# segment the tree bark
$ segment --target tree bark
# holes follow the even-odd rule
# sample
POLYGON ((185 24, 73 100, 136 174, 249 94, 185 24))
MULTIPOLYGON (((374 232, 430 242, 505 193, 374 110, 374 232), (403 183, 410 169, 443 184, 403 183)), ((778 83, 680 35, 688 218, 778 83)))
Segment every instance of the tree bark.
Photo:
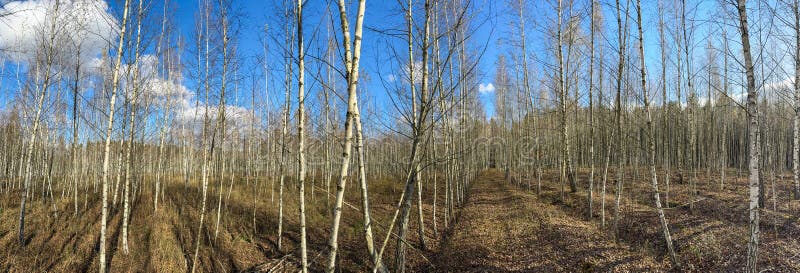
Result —
MULTIPOLYGON (((286 44, 288 44, 290 48, 285 52, 285 66, 286 72, 284 80, 285 91, 284 96, 285 99, 283 113, 281 137, 281 153, 278 171, 280 176, 279 181, 279 193, 278 216, 277 246, 279 250, 282 249, 283 221, 283 192, 285 181, 286 155, 287 157, 288 148, 286 143, 287 139, 290 105, 290 89, 291 85, 290 81, 292 73, 292 66, 290 60, 290 55, 293 49, 293 45, 291 42, 293 38, 290 33, 290 24, 288 19, 285 28, 286 44)), ((287 18, 291 15, 287 6, 284 14, 287 18)))
MULTIPOLYGON (((45 54, 45 59, 43 81, 39 88, 38 92, 36 111, 31 129, 29 142, 26 150, 24 179, 20 205, 20 210, 18 236, 18 241, 21 246, 25 246, 24 233, 24 224, 25 220, 26 204, 30 189, 29 190, 33 173, 32 166, 32 158, 34 154, 35 143, 39 128, 46 95, 51 83, 51 71, 55 56, 56 30, 58 22, 57 16, 60 7, 60 3, 56 2, 52 11, 53 13, 49 28, 50 33, 44 49, 45 52, 37 52, 37 54, 45 54)), ((40 68, 38 61, 35 65, 37 81, 40 68)))
POLYGON ((593 95, 594 57, 595 35, 595 1, 591 0, 590 16, 590 48, 589 81, 588 91, 589 101, 589 140, 590 144, 589 151, 590 171, 589 175, 588 198, 588 208, 587 219, 591 220, 593 215, 594 174, 595 170, 594 130, 594 114, 593 95))
POLYGON ((577 192, 577 187, 574 175, 572 172, 572 163, 570 153, 569 140, 567 124, 567 107, 566 102, 568 90, 565 82, 564 57, 562 52, 563 48, 562 19, 563 14, 562 0, 559 0, 557 8, 558 23, 557 26, 557 40, 558 44, 556 50, 556 55, 558 59, 558 85, 560 97, 561 125, 561 145, 562 149, 561 170, 561 175, 560 179, 562 186, 562 201, 563 199, 563 185, 565 180, 569 180, 570 192, 577 192))
POLYGON ((117 49, 115 62, 113 71, 111 96, 109 104, 109 112, 105 138, 104 151, 103 168, 101 224, 99 259, 99 272, 103 273, 107 271, 106 264, 106 236, 108 212, 107 203, 108 205, 108 175, 110 156, 110 150, 117 91, 119 83, 119 72, 122 58, 128 15, 130 0, 125 0, 123 11, 123 18, 120 23, 121 29, 117 49))
POLYGON ((616 118, 617 144, 616 151, 619 156, 618 160, 617 174, 618 178, 616 182, 615 202, 614 213, 614 220, 613 227, 615 240, 619 240, 618 231, 618 224, 620 216, 620 205, 623 186, 624 168, 624 158, 625 152, 623 147, 625 135, 622 131, 622 122, 621 118, 622 108, 621 102, 622 80, 624 72, 625 58, 625 49, 626 39, 622 29, 627 27, 627 8, 626 15, 625 25, 623 26, 621 11, 620 1, 616 0, 616 8, 618 28, 619 55, 619 59, 617 71, 615 105, 616 118))
POLYGON ((133 77, 132 88, 133 92, 130 101, 130 117, 129 121, 130 125, 129 134, 129 138, 126 155, 126 171, 124 185, 124 195, 122 233, 123 253, 128 254, 129 252, 128 241, 128 227, 130 211, 130 183, 132 170, 131 169, 133 158, 132 158, 135 130, 135 125, 138 90, 140 86, 138 82, 139 78, 139 47, 141 39, 141 21, 143 17, 143 1, 139 0, 137 16, 137 29, 135 47, 133 77))
POLYGON ((345 141, 342 156, 342 161, 334 206, 331 229, 331 236, 328 242, 329 252, 328 262, 326 266, 326 272, 335 272, 338 246, 338 234, 346 183, 349 178, 349 172, 352 148, 354 140, 354 129, 358 130, 356 142, 356 146, 359 157, 359 181, 361 182, 362 206, 364 221, 365 240, 374 265, 377 268, 381 266, 374 248, 369 211, 366 177, 364 166, 363 141, 361 134, 360 118, 358 104, 357 88, 359 73, 359 67, 362 32, 365 4, 365 0, 360 0, 358 9, 355 33, 355 40, 351 47, 349 21, 347 17, 345 0, 340 0, 337 2, 339 9, 340 20, 343 36, 343 46, 345 50, 345 60, 348 89, 348 102, 347 115, 345 123, 345 141))
POLYGON ((641 11, 641 0, 636 0, 637 21, 639 41, 638 46, 640 63, 641 83, 647 127, 646 128, 647 132, 648 158, 648 162, 650 173, 655 206, 659 217, 668 252, 674 267, 679 268, 680 264, 673 247, 673 244, 665 214, 661 204, 660 195, 656 170, 656 152, 654 128, 650 107, 649 97, 646 80, 647 78, 646 71, 642 24, 643 26, 641 11))
POLYGON ((300 240, 302 273, 308 272, 307 241, 306 226, 305 203, 305 188, 306 170, 305 147, 305 98, 304 79, 305 75, 304 48, 302 11, 303 7, 303 0, 298 0, 296 16, 297 22, 298 68, 298 161, 299 166, 298 171, 299 204, 300 240))
MULTIPOLYGON (((423 141, 426 126, 425 123, 428 110, 428 100, 427 46, 429 35, 430 1, 426 0, 424 4, 425 15, 423 44, 422 49, 422 74, 419 107, 417 107, 414 77, 414 70, 413 47, 412 39, 413 35, 412 18, 412 3, 409 1, 407 13, 408 34, 409 70, 409 82, 411 89, 413 110, 412 137, 411 152, 408 159, 408 168, 405 179, 405 188, 400 210, 400 224, 398 232, 398 239, 396 244, 395 267, 395 271, 401 273, 405 272, 405 241, 410 213, 415 187, 419 177, 417 174, 420 170, 421 152, 422 147, 421 142, 423 141)), ((420 243, 424 248, 424 236, 420 236, 420 243)), ((418 229, 422 229, 421 221, 418 229)))
MULTIPOLYGON (((216 134, 221 121, 222 112, 219 107, 223 107, 221 102, 218 107, 216 122, 217 124, 211 129, 210 140, 210 145, 206 147, 208 142, 209 116, 210 68, 209 59, 210 53, 209 18, 211 12, 210 7, 206 5, 203 12, 204 22, 203 21, 205 44, 205 77, 204 81, 205 97, 204 117, 202 138, 203 160, 201 173, 202 189, 202 193, 200 217, 195 240, 196 241, 194 255, 192 263, 191 272, 194 273, 197 269, 200 247, 203 236, 203 228, 205 217, 206 207, 206 203, 208 192, 208 181, 209 173, 213 163, 216 140, 216 134)), ((224 95, 220 99, 224 101, 224 95)))
POLYGON ((742 50, 744 57, 745 70, 747 81, 747 114, 748 118, 749 172, 750 172, 748 181, 749 193, 749 236, 746 267, 745 271, 749 273, 757 273, 758 246, 759 228, 759 176, 760 148, 757 140, 759 121, 758 123, 757 93, 752 58, 751 53, 747 15, 746 0, 738 0, 737 7, 739 18, 739 25, 742 43, 742 50))
POLYGON ((795 64, 794 99, 794 109, 795 113, 793 121, 793 159, 792 163, 793 169, 794 195, 794 200, 800 200, 800 9, 798 6, 798 1, 795 0, 793 4, 793 9, 795 17, 795 54, 794 58, 795 64))

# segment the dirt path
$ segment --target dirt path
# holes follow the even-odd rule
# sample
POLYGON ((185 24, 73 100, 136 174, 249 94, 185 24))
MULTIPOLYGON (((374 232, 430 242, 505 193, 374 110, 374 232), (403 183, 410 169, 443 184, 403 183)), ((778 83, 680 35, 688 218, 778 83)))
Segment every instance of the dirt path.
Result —
POLYGON ((505 183, 501 171, 490 170, 483 173, 472 186, 470 198, 462 210, 459 218, 438 254, 433 259, 435 266, 429 271, 440 272, 591 272, 664 271, 666 263, 662 258, 655 259, 650 255, 644 255, 631 250, 628 246, 616 244, 601 233, 594 224, 567 215, 554 205, 541 202, 535 195, 505 183))

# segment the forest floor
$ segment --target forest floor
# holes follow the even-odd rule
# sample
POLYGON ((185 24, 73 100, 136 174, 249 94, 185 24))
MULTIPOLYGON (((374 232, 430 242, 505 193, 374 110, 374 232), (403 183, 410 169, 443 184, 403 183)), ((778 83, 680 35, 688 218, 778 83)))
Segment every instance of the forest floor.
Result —
MULTIPOLYGON (((618 176, 611 168, 608 174, 606 193, 602 198, 602 176, 596 173, 592 219, 586 217, 588 169, 578 170, 578 193, 562 192, 557 169, 542 172, 541 191, 537 193, 539 181, 535 175, 514 174, 508 180, 500 170, 485 170, 471 184, 467 201, 445 226, 444 211, 444 183, 430 179, 423 182, 426 249, 421 250, 418 241, 416 208, 411 216, 407 240, 414 246, 407 249, 408 272, 637 272, 641 271, 732 272, 743 271, 748 236, 746 175, 730 169, 723 188, 718 174, 697 172, 695 193, 673 173, 668 198, 663 194, 666 215, 681 264, 680 270, 672 269, 654 208, 652 191, 644 168, 625 170, 617 240, 613 233, 615 180, 618 176), (438 232, 434 231, 433 188, 438 188, 436 222, 438 232)), ((283 248, 277 249, 277 179, 237 176, 223 182, 212 180, 209 184, 206 215, 198 263, 199 272, 265 272, 281 263, 288 273, 297 264, 299 255, 299 231, 296 183, 288 178, 284 192, 285 214, 283 248), (218 210, 222 214, 217 236, 216 218, 218 210), (217 210, 221 194, 223 203, 217 210)), ((18 188, 0 194, 0 272, 93 272, 97 270, 100 217, 100 197, 97 180, 89 179, 79 192, 79 214, 73 214, 72 192, 55 189, 52 196, 41 194, 45 185, 40 181, 32 192, 26 218, 25 246, 17 241, 20 193, 18 188)), ((187 272, 191 267, 196 241, 202 195, 193 177, 188 184, 181 179, 166 181, 158 212, 154 211, 151 178, 142 177, 131 208, 130 253, 125 255, 121 246, 122 205, 110 205, 108 259, 111 272, 187 272)), ((766 207, 761 210, 759 269, 769 272, 800 272, 800 202, 790 199, 791 183, 789 176, 766 176, 766 207)), ((348 184, 340 237, 339 269, 343 272, 368 272, 370 264, 363 237, 358 184, 348 184)), ((315 272, 320 271, 326 254, 326 240, 329 236, 331 197, 325 193, 324 179, 312 178, 306 192, 310 267, 315 272)), ((402 188, 397 179, 370 179, 370 198, 376 241, 383 241, 402 188)), ((395 239, 386 246, 384 261, 392 269, 395 239)), ((662 194, 668 190, 662 180, 662 194)))
MULTIPOLYGON (((588 192, 579 183, 579 192, 571 193, 566 185, 561 187, 557 170, 543 171, 540 192, 536 193, 538 179, 534 176, 517 175, 508 180, 500 170, 486 170, 472 185, 469 199, 455 224, 443 240, 442 246, 434 256, 434 265, 427 270, 434 272, 743 272, 748 237, 746 176, 730 172, 723 188, 720 184, 720 176, 704 172, 695 173, 695 194, 691 195, 690 186, 673 172, 669 200, 665 202, 663 179, 661 187, 665 211, 680 264, 679 268, 673 267, 667 254, 662 232, 654 206, 653 197, 646 170, 626 169, 618 226, 618 239, 614 234, 614 194, 616 173, 609 169, 604 211, 601 202, 601 178, 596 172, 592 220, 587 217, 588 192)), ((766 176, 765 208, 761 210, 759 268, 763 272, 800 272, 800 201, 791 200, 791 181, 785 176, 766 176)), ((578 170, 579 181, 588 181, 588 170, 578 170)))
MULTIPOLYGON (((237 177, 210 180, 197 267, 197 272, 296 272, 300 255, 300 242, 297 182, 287 177, 284 189, 284 231, 281 249, 277 247, 278 202, 278 179, 237 177), (217 212, 221 212, 217 229, 217 212)), ((98 266, 100 218, 100 193, 98 180, 89 178, 78 193, 78 214, 73 213, 73 192, 54 189, 52 195, 42 194, 43 182, 38 181, 31 193, 26 211, 25 242, 22 246, 17 239, 20 196, 22 191, 18 188, 0 192, 0 272, 97 272, 98 266)), ((110 272, 190 272, 195 251, 202 195, 195 176, 186 183, 180 178, 164 180, 164 193, 157 212, 153 206, 153 180, 149 177, 140 177, 140 187, 133 187, 129 243, 130 253, 124 253, 122 246, 122 195, 113 203, 113 183, 109 187, 109 207, 107 259, 110 272)), ((364 242, 358 183, 351 180, 347 187, 340 231, 339 257, 338 266, 342 272, 366 272, 370 270, 370 261, 364 242)), ((329 237, 330 217, 333 194, 326 194, 324 179, 311 176, 306 187, 306 198, 309 266, 312 272, 320 272, 327 256, 326 244, 329 237)), ((370 183, 370 198, 376 243, 385 239, 386 230, 396 206, 402 185, 394 180, 373 179, 370 183)), ((433 220, 428 218, 425 235, 430 250, 419 250, 417 246, 407 249, 407 265, 411 272, 418 272, 432 249, 438 249, 438 235, 431 229, 433 220)), ((425 183, 423 212, 427 216, 432 215, 432 183, 425 183)), ((407 241, 418 242, 416 214, 412 214, 407 241)), ((396 240, 391 239, 386 247, 384 262, 392 266, 396 240)), ((439 209, 438 226, 443 227, 443 212, 439 209)), ((439 194, 436 199, 443 208, 444 194, 439 194)), ((436 187, 443 193, 444 186, 440 181, 436 187)))
POLYGON ((501 171, 491 170, 482 174, 472 186, 469 200, 463 208, 460 217, 435 257, 434 267, 430 271, 443 272, 573 272, 577 271, 590 272, 629 271, 639 272, 663 270, 666 265, 657 261, 652 257, 640 253, 623 244, 617 244, 602 235, 596 226, 569 215, 556 206, 541 202, 537 197, 506 182, 501 171))

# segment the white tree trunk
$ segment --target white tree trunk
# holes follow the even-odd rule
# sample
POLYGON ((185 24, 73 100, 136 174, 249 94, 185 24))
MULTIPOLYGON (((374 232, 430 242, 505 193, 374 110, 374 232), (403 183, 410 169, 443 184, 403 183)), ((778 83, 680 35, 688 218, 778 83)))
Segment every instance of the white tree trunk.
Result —
POLYGON ((636 3, 638 34, 639 37, 638 50, 640 62, 641 84, 645 115, 646 115, 647 130, 648 160, 652 185, 655 206, 659 217, 668 252, 675 268, 679 268, 680 265, 674 250, 671 236, 666 218, 661 204, 660 195, 658 188, 658 180, 656 170, 656 160, 655 132, 651 114, 649 97, 646 80, 647 78, 646 71, 642 24, 643 26, 641 11, 641 0, 637 0, 636 3))
POLYGON ((119 76, 126 30, 130 0, 125 0, 123 12, 123 18, 120 23, 121 27, 113 72, 111 96, 109 104, 109 110, 108 121, 106 129, 106 137, 104 147, 104 153, 102 183, 102 199, 101 222, 99 261, 99 272, 106 273, 106 236, 108 212, 107 203, 108 205, 108 175, 110 156, 110 150, 116 99, 118 84, 119 86, 119 76))
POLYGON ((758 246, 759 228, 759 179, 760 147, 757 139, 758 133, 758 125, 757 92, 756 88, 749 36, 747 17, 746 0, 738 0, 737 8, 739 17, 739 25, 742 43, 742 50, 744 57, 744 62, 747 81, 747 103, 749 154, 749 177, 748 181, 749 193, 749 237, 746 266, 745 271, 749 273, 757 273, 758 246))
POLYGON ((622 119, 621 121, 622 105, 621 96, 625 63, 625 55, 626 35, 627 31, 623 32, 624 29, 627 29, 627 8, 625 9, 626 13, 624 26, 622 19, 620 1, 616 0, 616 8, 618 29, 619 55, 619 60, 617 70, 615 103, 616 121, 617 141, 618 145, 615 148, 619 156, 617 164, 617 176, 615 197, 614 216, 613 229, 615 241, 619 239, 618 232, 618 224, 620 216, 620 205, 623 187, 625 157, 624 144, 625 135, 622 131, 622 119))
POLYGON ((339 0, 337 4, 339 9, 340 20, 343 36, 343 47, 345 51, 345 62, 348 88, 348 104, 345 125, 345 141, 342 156, 336 195, 334 206, 331 229, 331 235, 328 242, 329 252, 328 262, 326 266, 326 272, 334 272, 336 268, 336 259, 338 247, 338 233, 346 184, 349 177, 349 171, 354 134, 354 130, 358 130, 356 144, 359 156, 359 181, 361 182, 362 204, 364 219, 365 240, 375 268, 381 266, 374 249, 369 212, 368 197, 366 185, 366 176, 364 167, 363 140, 361 136, 360 119, 360 114, 356 89, 358 82, 360 53, 362 37, 362 32, 365 4, 365 0, 360 0, 358 8, 354 42, 351 47, 350 28, 344 0, 339 0))
POLYGON ((800 200, 800 79, 800 53, 800 7, 798 7, 798 1, 795 0, 793 4, 793 9, 795 17, 795 60, 794 103, 793 136, 793 159, 792 163, 793 169, 794 195, 794 200, 800 200))
POLYGON ((303 0, 297 0, 297 11, 296 16, 297 20, 298 68, 298 161, 299 165, 298 172, 299 202, 300 240, 302 271, 304 273, 308 272, 307 242, 304 187, 306 175, 305 144, 305 100, 304 79, 305 75, 303 27, 302 12, 303 6, 303 0))
POLYGON ((130 210, 130 183, 132 170, 131 169, 134 138, 136 113, 138 90, 140 86, 138 82, 139 78, 139 61, 139 48, 141 36, 141 21, 143 17, 143 1, 139 0, 137 18, 137 29, 135 46, 133 77, 132 88, 133 92, 131 98, 130 121, 129 138, 126 155, 126 169, 124 190, 122 234, 123 253, 129 254, 128 237, 128 229, 130 210))

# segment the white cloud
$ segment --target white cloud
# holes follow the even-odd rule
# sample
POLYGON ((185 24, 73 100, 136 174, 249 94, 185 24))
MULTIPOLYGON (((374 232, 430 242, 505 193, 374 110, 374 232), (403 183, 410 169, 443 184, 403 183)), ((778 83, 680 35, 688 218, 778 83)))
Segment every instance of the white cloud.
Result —
POLYGON ((194 93, 181 84, 171 80, 158 78, 152 78, 144 84, 143 96, 154 98, 156 103, 161 106, 166 107, 168 100, 172 108, 182 109, 190 107, 191 100, 194 96, 194 93))
MULTIPOLYGON (((141 96, 153 98, 156 104, 164 110, 169 106, 169 111, 175 112, 175 121, 185 125, 198 135, 202 132, 205 111, 208 109, 208 113, 210 124, 214 126, 219 115, 219 109, 217 104, 209 104, 207 107, 204 101, 197 101, 196 93, 181 83, 174 79, 164 79, 157 75, 150 75, 150 78, 145 79, 141 96)), ((226 130, 229 134, 235 131, 239 133, 244 133, 248 130, 251 123, 255 117, 252 117, 251 110, 241 106, 225 103, 225 112, 226 130)), ((144 70, 148 68, 143 67, 139 69, 144 70)))
POLYGON ((106 50, 109 41, 113 41, 118 34, 118 21, 108 12, 109 8, 106 0, 32 0, 30 1, 11 1, 4 4, 0 9, 0 14, 8 14, 0 19, 0 56, 12 61, 27 63, 34 61, 42 45, 48 43, 51 37, 54 41, 56 51, 55 56, 57 64, 66 67, 74 66, 77 59, 90 65, 98 63, 94 61, 106 50))
MULTIPOLYGON (((68 69, 76 66, 76 61, 81 61, 83 72, 109 79, 110 69, 108 55, 103 58, 102 54, 108 51, 109 43, 115 43, 119 33, 119 21, 111 14, 107 0, 26 0, 12 1, 0 0, 0 14, 7 14, 0 19, 0 61, 10 61, 28 64, 35 62, 43 45, 50 44, 50 38, 55 39, 55 69, 68 69)), ((168 110, 173 114, 176 122, 183 123, 194 133, 201 132, 204 113, 206 106, 202 101, 198 103, 195 92, 184 85, 179 71, 174 71, 171 79, 160 73, 159 60, 155 55, 144 54, 139 59, 138 68, 141 84, 140 98, 152 99, 162 110, 167 110, 167 98, 171 105, 168 110)), ((245 130, 253 118, 249 109, 231 104, 226 104, 225 117, 228 132, 245 130)), ((133 78, 133 73, 122 75, 120 86, 121 93, 133 78)), ((218 105, 208 105, 209 117, 212 122, 216 120, 218 105)), ((130 71, 132 64, 123 64, 120 71, 130 71)))
MULTIPOLYGON (((219 110, 218 105, 209 105, 207 106, 203 103, 192 104, 190 105, 178 106, 176 112, 176 121, 180 124, 182 123, 192 130, 192 133, 198 136, 202 133, 203 124, 205 117, 205 112, 207 108, 209 124, 213 129, 216 125, 217 119, 219 115, 219 110)), ((246 133, 249 129, 249 127, 255 118, 251 114, 250 109, 235 105, 225 104, 225 121, 226 133, 238 132, 240 134, 246 133)), ((173 128, 179 128, 182 126, 176 126, 173 128)))
MULTIPOLYGON (((746 103, 747 95, 745 91, 740 93, 736 93, 728 94, 728 97, 735 102, 742 105, 746 103)), ((709 100, 707 96, 702 96, 697 99, 697 106, 704 107, 710 100, 711 106, 718 106, 718 97, 713 97, 709 100)), ((686 101, 681 101, 679 105, 682 109, 686 109, 687 105, 686 101)))
POLYGON ((484 94, 493 93, 495 90, 495 88, 493 84, 491 83, 487 83, 489 84, 479 84, 479 93, 484 94))
POLYGON ((765 84, 763 89, 767 91, 781 91, 792 90, 794 87, 794 77, 789 77, 787 78, 777 82, 773 82, 767 83, 765 84))
POLYGON ((748 94, 746 92, 742 92, 738 94, 734 94, 730 95, 731 98, 737 102, 741 104, 742 104, 746 103, 747 97, 748 94))
POLYGON ((710 102, 712 107, 715 106, 716 102, 716 99, 712 97, 710 100, 707 96, 703 96, 698 98, 698 104, 701 106, 706 106, 707 103, 710 102))

